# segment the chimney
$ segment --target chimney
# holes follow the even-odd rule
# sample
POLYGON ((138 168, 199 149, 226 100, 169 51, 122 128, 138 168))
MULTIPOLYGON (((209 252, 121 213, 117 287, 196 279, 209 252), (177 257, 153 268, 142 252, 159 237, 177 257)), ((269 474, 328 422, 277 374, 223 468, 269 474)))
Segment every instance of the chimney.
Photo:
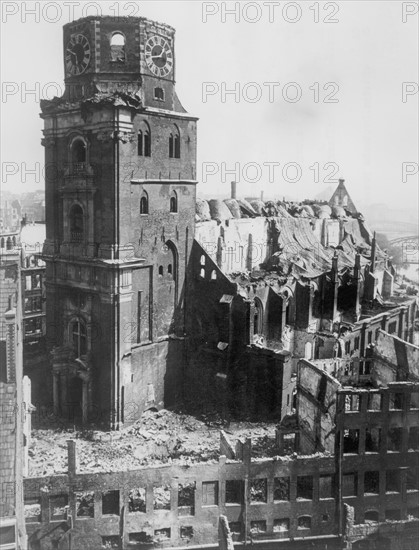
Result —
POLYGON ((233 181, 231 183, 231 199, 236 199, 236 190, 237 182, 233 181))
POLYGON ((373 273, 374 273, 375 269, 376 251, 376 233, 374 230, 374 234, 371 247, 371 263, 370 272, 373 273))

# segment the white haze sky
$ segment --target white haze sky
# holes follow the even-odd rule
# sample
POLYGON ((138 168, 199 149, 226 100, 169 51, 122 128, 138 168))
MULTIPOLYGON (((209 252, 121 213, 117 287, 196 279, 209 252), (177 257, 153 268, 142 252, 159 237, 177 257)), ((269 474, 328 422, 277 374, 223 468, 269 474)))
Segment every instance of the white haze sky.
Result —
MULTIPOLYGON (((265 190, 265 196, 289 196, 298 199, 311 198, 336 183, 323 181, 330 172, 322 169, 326 163, 336 163, 339 172, 333 178, 343 177, 355 203, 375 202, 388 204, 390 208, 418 208, 418 175, 402 178, 402 162, 418 163, 418 93, 402 101, 402 82, 418 82, 418 15, 407 16, 403 23, 403 1, 348 1, 317 3, 320 21, 315 24, 314 0, 299 2, 300 20, 292 24, 285 19, 297 19, 297 3, 279 2, 279 7, 268 7, 265 2, 258 1, 260 20, 251 24, 257 15, 256 2, 239 2, 238 22, 233 15, 222 16, 223 7, 234 8, 235 2, 208 2, 172 0, 162 1, 118 2, 120 14, 143 16, 170 24, 176 29, 176 76, 178 96, 186 109, 198 117, 198 194, 229 194, 233 174, 227 174, 222 182, 222 166, 230 170, 239 162, 238 194, 244 196, 265 190), (241 93, 237 103, 233 95, 222 97, 220 92, 204 100, 202 92, 204 82, 232 89, 236 82, 241 93), (289 163, 299 163, 301 179, 293 184, 284 180, 281 168, 289 163), (300 101, 292 103, 283 99, 284 84, 297 82, 302 95, 300 101), (336 103, 321 102, 336 86, 323 90, 325 83, 337 83, 336 103), (212 163, 216 173, 203 182, 202 163, 212 163), (258 175, 255 168, 244 169, 247 162, 260 165, 260 178, 254 183, 247 181, 258 175), (272 183, 267 163, 280 163, 272 183), (265 82, 277 82, 272 103, 265 82), (319 82, 320 101, 315 103, 312 85, 319 82), (319 162, 319 180, 316 184, 314 170, 309 168, 319 162), (203 20, 204 9, 218 11, 203 20), (258 88, 262 94, 258 102, 251 102, 258 88), (322 22, 328 15, 338 23, 322 22), (274 9, 274 22, 269 21, 270 9, 274 9), (258 83, 246 90, 246 83, 258 83)), ((63 90, 62 26, 71 20, 70 8, 61 3, 62 13, 57 12, 57 2, 2 2, 2 183, 5 190, 21 192, 43 188, 42 171, 24 173, 42 165, 44 151, 40 144, 42 126, 39 97, 52 98, 57 87, 63 90), (4 95, 4 86, 17 91, 12 95, 4 95), (25 8, 37 10, 37 16, 25 13, 25 8), (17 175, 6 174, 12 166, 16 166, 17 175), (37 96, 25 94, 37 86, 37 96)), ((95 14, 94 5, 99 6, 105 16, 114 14, 116 2, 91 2, 87 15, 95 14)), ((75 20, 83 16, 85 1, 73 2, 75 20)), ((296 173, 291 167, 285 175, 291 180, 296 173)), ((296 89, 289 87, 289 98, 294 97, 296 89)), ((414 2, 408 2, 407 10, 413 9, 414 2)))

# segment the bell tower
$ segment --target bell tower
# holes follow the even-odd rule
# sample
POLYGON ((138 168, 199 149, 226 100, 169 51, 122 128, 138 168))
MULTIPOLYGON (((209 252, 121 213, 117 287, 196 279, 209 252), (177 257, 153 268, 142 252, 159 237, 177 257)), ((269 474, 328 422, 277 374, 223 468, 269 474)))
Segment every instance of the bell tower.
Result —
POLYGON ((77 422, 103 422, 114 428, 138 418, 146 408, 167 406, 179 400, 185 339, 184 302, 188 284, 188 265, 194 231, 196 184, 196 118, 186 113, 175 92, 175 32, 172 27, 143 18, 87 17, 64 26, 63 55, 66 88, 63 97, 41 102, 46 166, 46 238, 43 255, 46 262, 47 312, 47 339, 51 347, 54 405, 61 414, 77 422))

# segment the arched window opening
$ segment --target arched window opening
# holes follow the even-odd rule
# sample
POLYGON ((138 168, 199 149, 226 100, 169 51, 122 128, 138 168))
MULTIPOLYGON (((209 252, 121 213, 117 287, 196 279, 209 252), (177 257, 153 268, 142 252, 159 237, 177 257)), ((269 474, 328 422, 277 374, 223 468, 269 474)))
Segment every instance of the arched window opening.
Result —
POLYGON ((163 88, 159 87, 155 87, 157 88, 154 88, 154 97, 155 99, 160 101, 164 101, 164 92, 163 88))
POLYGON ((175 191, 173 191, 170 198, 170 212, 173 213, 177 213, 178 211, 178 206, 177 195, 175 191))
POLYGON ((8 237, 6 243, 6 248, 7 250, 11 250, 12 248, 12 241, 10 237, 8 237))
POLYGON ((169 158, 180 158, 180 134, 178 128, 175 126, 169 136, 169 158))
POLYGON ((83 211, 80 205, 75 204, 70 211, 70 236, 71 242, 82 242, 84 238, 84 220, 83 211))
POLYGON ((379 519, 379 515, 378 511, 374 510, 370 510, 365 512, 365 517, 364 522, 378 523, 379 519))
POLYGON ((200 271, 200 276, 201 278, 205 278, 205 270, 203 267, 200 271))
POLYGON ((71 149, 71 158, 73 165, 78 165, 86 163, 87 155, 87 150, 85 142, 81 139, 76 139, 73 143, 71 149))
POLYGON ((214 269, 211 273, 211 280, 216 280, 217 278, 217 274, 215 270, 214 269))
POLYGON ((137 149, 138 156, 142 156, 149 157, 151 156, 151 134, 150 129, 147 123, 143 121, 140 126, 138 133, 137 149))
POLYGON ((203 255, 201 255, 200 261, 200 265, 203 266, 205 266, 205 256, 203 255))
POLYGON ((125 62, 125 38, 123 34, 119 32, 115 32, 112 36, 110 41, 111 55, 111 62, 125 62))
POLYGON ((168 266, 167 270, 169 275, 173 275, 173 268, 172 264, 168 264, 168 266))
POLYGON ((16 246, 16 237, 14 236, 13 235, 12 240, 13 246, 16 246))
POLYGON ((4 248, 5 244, 5 241, 3 237, 2 236, 1 241, 0 247, 3 248, 4 248))
POLYGON ((300 516, 298 519, 298 529, 310 529, 311 527, 311 517, 309 516, 300 516))
POLYGON ((71 336, 72 340, 73 348, 78 358, 79 357, 87 353, 87 332, 85 324, 79 319, 72 323, 71 328, 71 336))
POLYGON ((348 195, 346 195, 343 197, 342 206, 347 206, 348 204, 348 195))
POLYGON ((148 196, 146 192, 143 192, 143 194, 140 200, 140 214, 148 214, 149 212, 148 205, 148 196))
POLYGON ((161 276, 162 277, 164 273, 164 269, 162 265, 160 265, 158 269, 159 276, 161 276))

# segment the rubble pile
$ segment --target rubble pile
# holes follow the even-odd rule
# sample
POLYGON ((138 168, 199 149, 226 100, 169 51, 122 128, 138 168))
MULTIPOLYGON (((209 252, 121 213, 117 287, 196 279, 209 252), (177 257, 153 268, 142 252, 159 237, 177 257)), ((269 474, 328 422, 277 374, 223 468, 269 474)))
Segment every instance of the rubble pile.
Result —
MULTIPOLYGON (((33 477, 67 473, 67 440, 72 439, 77 440, 77 467, 79 472, 108 472, 132 470, 137 468, 171 463, 186 465, 199 462, 218 461, 220 453, 220 430, 222 423, 219 419, 208 417, 199 419, 189 415, 177 413, 163 409, 159 411, 146 411, 138 421, 116 432, 106 432, 92 429, 84 430, 62 425, 53 429, 33 428, 29 453, 29 476, 33 477)), ((229 424, 225 429, 234 444, 239 439, 251 438, 257 456, 273 456, 274 452, 275 424, 242 422, 229 424)))

